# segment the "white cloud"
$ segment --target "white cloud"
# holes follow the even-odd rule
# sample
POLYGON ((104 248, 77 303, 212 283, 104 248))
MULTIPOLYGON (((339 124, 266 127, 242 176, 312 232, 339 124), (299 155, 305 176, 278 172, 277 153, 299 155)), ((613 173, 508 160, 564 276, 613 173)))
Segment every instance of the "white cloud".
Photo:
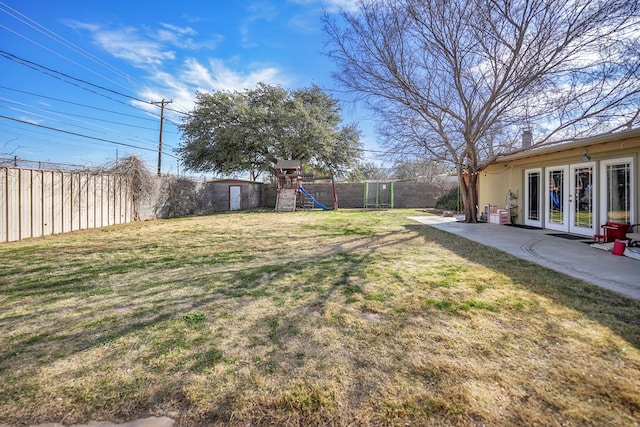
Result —
MULTIPOLYGON (((173 73, 157 68, 150 70, 149 85, 137 94, 140 99, 149 100, 172 99, 172 108, 181 111, 188 111, 194 108, 196 92, 208 92, 225 90, 230 91, 241 91, 255 87, 258 82, 281 85, 286 86, 290 81, 277 67, 256 65, 244 72, 234 70, 220 59, 212 58, 205 64, 194 58, 187 58, 173 73)), ((138 107, 157 114, 157 108, 149 104, 135 103, 138 107)), ((166 115, 176 122, 181 119, 169 110, 166 115)))
POLYGON ((94 39, 103 49, 107 51, 115 57, 126 60, 136 66, 142 66, 152 64, 160 64, 167 60, 171 60, 175 59, 175 51, 165 49, 161 43, 140 36, 135 28, 128 27, 115 30, 97 31, 94 35, 94 39))
POLYGON ((283 76, 278 68, 270 66, 257 66, 247 72, 235 71, 225 64, 225 62, 219 59, 212 58, 206 66, 193 58, 189 58, 184 64, 179 79, 193 88, 193 92, 198 91, 208 92, 214 90, 242 91, 242 90, 255 87, 258 82, 264 82, 270 84, 285 84, 288 80, 283 76))
POLYGON ((42 120, 37 120, 32 117, 34 116, 27 116, 21 115, 23 116, 18 116, 17 119, 34 125, 39 125, 44 121, 42 120))
POLYGON ((214 88, 215 82, 210 71, 196 60, 192 58, 185 60, 184 67, 180 75, 180 79, 187 82, 197 90, 210 90, 214 88))
POLYGON ((251 28, 254 23, 261 21, 271 22, 278 17, 278 9, 274 6, 263 1, 255 1, 248 5, 245 9, 247 13, 243 23, 238 30, 241 36, 241 39, 245 48, 257 47, 258 43, 251 40, 251 28))
POLYGON ((176 25, 165 23, 161 23, 160 25, 173 33, 181 35, 198 35, 197 31, 190 27, 181 27, 176 25))
POLYGON ((308 6, 308 5, 317 4, 321 7, 325 9, 330 13, 336 13, 343 10, 350 12, 356 12, 359 8, 358 6, 359 0, 290 0, 294 3, 303 5, 308 6))
POLYGON ((320 2, 326 7, 329 12, 336 12, 340 10, 345 10, 349 12, 356 12, 359 8, 357 0, 321 0, 320 2))
POLYGON ((93 42, 112 55, 117 58, 125 60, 138 67, 140 67, 151 64, 159 64, 167 60, 171 60, 175 58, 175 52, 165 48, 163 43, 148 36, 144 32, 137 28, 132 27, 106 28, 98 24, 75 21, 68 21, 67 25, 75 29, 88 31, 92 35, 93 42))
POLYGON ((175 47, 188 50, 213 49, 217 47, 224 38, 222 35, 217 34, 208 39, 196 41, 195 39, 198 35, 197 31, 190 27, 182 27, 165 23, 161 23, 161 28, 154 33, 149 35, 150 37, 155 38, 158 42, 170 44, 175 47))
POLYGON ((76 29, 88 31, 91 35, 94 42, 114 57, 125 60, 138 67, 153 65, 158 65, 168 60, 174 60, 176 56, 176 49, 196 50, 203 49, 214 49, 223 40, 223 36, 217 35, 201 41, 194 41, 198 34, 196 30, 188 26, 183 27, 167 23, 161 23, 159 28, 155 29, 144 27, 126 27, 106 28, 98 24, 73 21, 68 21, 69 26, 76 29))
MULTIPOLYGON (((285 86, 292 81, 284 75, 279 67, 262 64, 250 64, 234 68, 238 60, 226 61, 214 57, 202 58, 189 57, 182 59, 179 54, 202 47, 211 47, 222 39, 211 39, 205 42, 195 41, 198 33, 192 28, 187 26, 183 27, 163 22, 157 29, 130 27, 105 28, 98 24, 74 22, 70 26, 91 33, 94 42, 115 57, 123 60, 138 68, 144 69, 147 74, 146 78, 138 79, 146 82, 146 88, 139 90, 136 95, 142 100, 157 101, 164 98, 173 100, 179 110, 189 110, 193 108, 196 92, 208 92, 220 90, 239 91, 255 87, 258 82, 285 86)), ((257 19, 271 19, 276 11, 256 6, 252 9, 257 19)), ((138 103, 140 107, 148 111, 158 110, 153 105, 138 103)))

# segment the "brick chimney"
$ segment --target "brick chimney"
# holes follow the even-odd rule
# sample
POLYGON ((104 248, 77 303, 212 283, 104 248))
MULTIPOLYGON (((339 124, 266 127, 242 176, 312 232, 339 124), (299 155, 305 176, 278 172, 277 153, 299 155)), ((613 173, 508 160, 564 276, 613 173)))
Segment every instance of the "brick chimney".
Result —
POLYGON ((532 133, 530 129, 525 129, 522 134, 522 148, 529 148, 532 144, 532 133))

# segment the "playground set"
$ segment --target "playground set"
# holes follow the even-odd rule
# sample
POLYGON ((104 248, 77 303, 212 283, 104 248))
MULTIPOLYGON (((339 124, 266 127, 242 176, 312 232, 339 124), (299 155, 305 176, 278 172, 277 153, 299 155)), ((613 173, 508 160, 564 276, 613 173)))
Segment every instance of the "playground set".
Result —
POLYGON ((276 212, 290 212, 300 209, 308 209, 319 208, 323 210, 331 209, 318 201, 317 197, 314 193, 314 184, 320 181, 330 181, 332 185, 333 195, 333 210, 338 210, 338 203, 335 182, 333 176, 318 176, 302 173, 302 165, 300 160, 279 160, 275 166, 276 170, 277 185, 276 192, 276 212))

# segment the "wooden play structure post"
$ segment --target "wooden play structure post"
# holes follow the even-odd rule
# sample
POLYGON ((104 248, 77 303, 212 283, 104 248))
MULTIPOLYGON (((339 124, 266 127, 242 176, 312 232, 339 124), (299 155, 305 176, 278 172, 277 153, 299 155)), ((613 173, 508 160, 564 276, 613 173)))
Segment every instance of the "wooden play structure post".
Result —
POLYGON ((275 164, 277 181, 276 196, 276 212, 290 212, 295 211, 301 179, 301 169, 302 165, 300 160, 280 160, 275 164))

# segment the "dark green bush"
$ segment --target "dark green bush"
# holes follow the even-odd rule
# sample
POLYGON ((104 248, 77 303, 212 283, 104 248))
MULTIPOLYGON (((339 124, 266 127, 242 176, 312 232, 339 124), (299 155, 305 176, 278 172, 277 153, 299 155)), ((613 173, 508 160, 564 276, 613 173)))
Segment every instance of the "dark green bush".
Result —
POLYGON ((435 208, 438 209, 453 211, 463 211, 463 203, 461 195, 459 193, 459 188, 455 187, 448 192, 439 197, 436 201, 435 208))

